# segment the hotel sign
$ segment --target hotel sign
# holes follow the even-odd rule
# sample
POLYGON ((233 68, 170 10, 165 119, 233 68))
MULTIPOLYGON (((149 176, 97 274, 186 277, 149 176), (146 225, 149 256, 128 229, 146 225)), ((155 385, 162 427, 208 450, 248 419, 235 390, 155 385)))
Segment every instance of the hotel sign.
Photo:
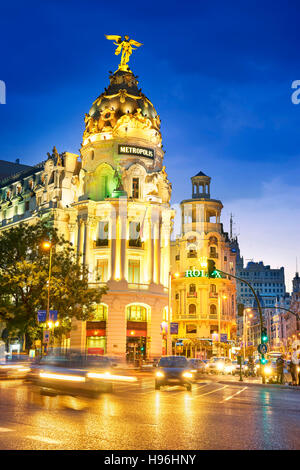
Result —
POLYGON ((124 145, 119 145, 118 148, 118 153, 120 154, 131 155, 135 155, 144 157, 154 159, 155 155, 155 151, 153 149, 141 147, 124 145))

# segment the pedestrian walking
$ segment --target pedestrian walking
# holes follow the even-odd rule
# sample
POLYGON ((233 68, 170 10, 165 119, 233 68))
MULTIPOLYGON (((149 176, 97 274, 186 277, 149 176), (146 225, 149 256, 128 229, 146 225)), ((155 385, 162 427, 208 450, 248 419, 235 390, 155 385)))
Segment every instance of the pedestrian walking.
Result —
POLYGON ((298 352, 297 348, 293 348, 293 351, 290 364, 290 370, 292 378, 292 385, 295 386, 298 384, 298 371, 297 371, 299 363, 299 359, 298 354, 299 356, 299 350, 298 352))
POLYGON ((284 383, 284 364, 285 366, 284 356, 282 355, 278 357, 276 361, 277 377, 277 383, 282 384, 284 383))

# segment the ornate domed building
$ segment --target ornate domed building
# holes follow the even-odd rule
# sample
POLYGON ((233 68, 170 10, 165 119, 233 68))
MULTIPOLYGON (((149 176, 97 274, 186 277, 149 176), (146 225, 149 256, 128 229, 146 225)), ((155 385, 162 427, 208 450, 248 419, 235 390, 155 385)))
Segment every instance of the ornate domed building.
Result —
POLYGON ((67 345, 73 348, 79 348, 92 354, 107 353, 126 357, 130 360, 160 356, 166 349, 166 342, 161 325, 168 315, 168 288, 170 257, 170 236, 173 214, 170 208, 171 185, 168 180, 163 161, 162 140, 160 130, 160 118, 151 102, 138 87, 137 77, 124 65, 109 77, 110 85, 93 103, 86 117, 80 156, 67 152, 59 154, 55 147, 46 161, 26 172, 4 180, 0 186, 3 202, 0 214, 0 221, 4 227, 24 221, 33 223, 43 214, 51 214, 55 225, 75 246, 82 262, 88 266, 91 286, 106 284, 108 289, 93 321, 74 323, 67 345))

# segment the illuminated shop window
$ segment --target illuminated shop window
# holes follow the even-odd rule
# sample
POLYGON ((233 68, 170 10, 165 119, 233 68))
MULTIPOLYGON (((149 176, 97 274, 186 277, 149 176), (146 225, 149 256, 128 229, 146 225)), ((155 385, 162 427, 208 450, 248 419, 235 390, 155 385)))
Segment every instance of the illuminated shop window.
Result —
POLYGON ((89 354, 102 355, 106 353, 106 337, 104 336, 92 336, 86 338, 86 342, 87 352, 89 354))
POLYGON ((197 333, 197 326, 193 324, 187 324, 186 327, 186 334, 193 334, 197 333))
POLYGON ((128 282, 131 283, 140 283, 140 260, 129 260, 128 263, 128 282))
POLYGON ((108 278, 108 260, 106 259, 97 259, 96 270, 96 280, 100 282, 107 282, 108 278))
POLYGON ((102 321, 107 320, 107 316, 108 308, 107 306, 102 304, 98 304, 97 306, 96 304, 95 311, 93 321, 102 321))
POLYGON ((147 321, 147 310, 145 307, 138 305, 132 305, 127 307, 127 320, 130 321, 147 321))

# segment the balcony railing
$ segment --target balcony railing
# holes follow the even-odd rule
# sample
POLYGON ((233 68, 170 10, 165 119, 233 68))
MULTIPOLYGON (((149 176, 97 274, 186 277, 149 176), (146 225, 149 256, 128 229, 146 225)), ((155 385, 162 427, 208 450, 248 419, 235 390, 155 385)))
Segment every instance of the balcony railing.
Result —
POLYGON ((210 314, 209 317, 209 319, 214 320, 218 319, 218 315, 216 314, 210 314))
POLYGON ((195 252, 188 252, 187 257, 188 258, 197 258, 197 253, 195 252))
POLYGON ((211 258, 217 259, 218 257, 218 253, 213 253, 215 252, 209 254, 210 259, 211 258))
POLYGON ((109 240, 107 239, 97 239, 94 243, 94 247, 108 247, 109 245, 109 240))
POLYGON ((187 292, 187 298, 197 298, 197 292, 191 293, 193 292, 189 292, 188 294, 187 292))
POLYGON ((218 293, 216 292, 209 292, 209 298, 218 298, 218 293))
POLYGON ((195 313, 196 314, 191 314, 188 313, 184 314, 176 314, 175 317, 176 320, 186 320, 195 319, 195 320, 199 318, 199 316, 195 313))

